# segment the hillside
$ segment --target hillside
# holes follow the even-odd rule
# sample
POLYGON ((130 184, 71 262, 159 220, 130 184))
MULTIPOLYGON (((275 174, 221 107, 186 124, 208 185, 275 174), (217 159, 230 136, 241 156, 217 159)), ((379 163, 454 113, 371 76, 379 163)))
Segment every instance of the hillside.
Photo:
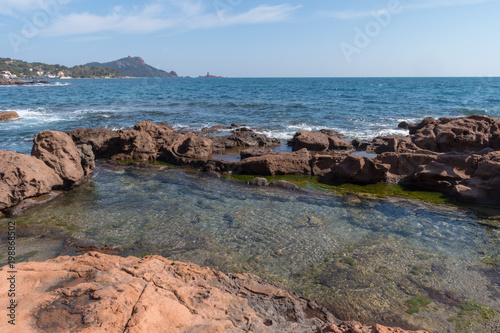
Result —
POLYGON ((139 57, 132 57, 131 56, 117 60, 111 62, 103 63, 94 62, 82 65, 89 68, 93 67, 110 68, 114 69, 118 71, 124 76, 134 77, 157 78, 176 78, 178 77, 177 73, 173 71, 169 72, 157 69, 151 66, 147 65, 143 59, 139 57))
POLYGON ((114 78, 122 76, 119 71, 110 68, 75 66, 70 68, 59 64, 53 65, 37 62, 31 63, 20 60, 15 60, 8 58, 0 58, 0 76, 9 79, 17 79, 15 78, 26 79, 53 78, 61 77, 82 78, 103 78, 107 77, 114 78))

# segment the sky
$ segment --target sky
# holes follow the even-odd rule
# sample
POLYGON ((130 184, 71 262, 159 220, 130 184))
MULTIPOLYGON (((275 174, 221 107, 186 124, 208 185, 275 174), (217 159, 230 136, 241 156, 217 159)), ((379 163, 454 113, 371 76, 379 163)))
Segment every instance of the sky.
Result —
POLYGON ((228 77, 347 77, 448 76, 500 76, 500 0, 289 0, 146 0, 142 1, 128 0, 0 0, 0 57, 73 66, 95 61, 106 62, 132 55, 139 56, 154 67, 169 71, 174 70, 180 75, 198 76, 207 72, 228 77))

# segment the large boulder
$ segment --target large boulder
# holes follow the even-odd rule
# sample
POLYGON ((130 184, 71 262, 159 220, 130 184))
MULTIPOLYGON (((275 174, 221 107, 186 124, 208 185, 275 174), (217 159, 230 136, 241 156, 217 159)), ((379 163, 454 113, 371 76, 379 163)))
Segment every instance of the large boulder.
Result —
POLYGON ((332 165, 329 172, 324 177, 325 181, 341 182, 345 182, 366 184, 382 182, 387 179, 387 174, 391 165, 383 164, 371 158, 355 155, 347 155, 340 163, 332 165))
POLYGON ((39 196, 50 192, 63 186, 63 181, 56 172, 48 166, 42 161, 34 157, 9 151, 0 150, 0 210, 4 210, 17 204, 27 198, 39 196))
POLYGON ((45 131, 37 134, 35 138, 31 154, 35 157, 41 160, 57 174, 64 181, 65 187, 70 187, 82 184, 91 177, 94 165, 92 159, 92 154, 88 152, 87 146, 83 146, 79 149, 68 134, 62 132, 50 131, 45 131))
POLYGON ((311 174, 311 169, 310 165, 311 155, 305 148, 296 152, 289 153, 287 152, 281 152, 273 154, 269 154, 247 158, 236 164, 238 168, 233 172, 238 172, 242 174, 259 175, 274 175, 297 174, 311 174))
POLYGON ((322 152, 354 149, 351 143, 345 140, 343 140, 338 132, 332 130, 310 131, 301 130, 297 132, 289 142, 289 144, 294 152, 304 148, 310 151, 317 152, 322 152))
POLYGON ((5 112, 0 112, 0 121, 2 121, 14 119, 19 118, 19 115, 14 111, 9 111, 5 112))
POLYGON ((212 153, 212 140, 203 136, 199 135, 189 132, 178 137, 174 142, 172 146, 172 150, 177 156, 186 158, 195 159, 207 159, 212 153))
POLYGON ((383 153, 377 156, 376 161, 382 164, 388 165, 391 167, 388 171, 386 181, 392 183, 397 183, 409 176, 414 174, 419 167, 424 166, 434 161, 438 158, 438 154, 430 151, 418 150, 416 151, 409 151, 400 153, 390 152, 383 153))
MULTIPOLYGON (((16 264, 16 298, 17 304, 16 331, 22 332, 137 332, 312 332, 314 327, 340 323, 329 311, 312 301, 299 297, 277 282, 267 281, 250 274, 227 274, 192 264, 172 261, 158 256, 151 256, 143 258, 113 256, 95 252, 75 257, 65 256, 43 262, 26 262, 16 264)), ((0 285, 3 290, 8 290, 8 265, 0 268, 0 285)), ((0 332, 10 332, 12 328, 6 319, 0 321, 0 332)), ((0 303, 9 304, 8 293, 0 293, 0 303)))
POLYGON ((401 152, 409 150, 417 150, 418 148, 412 141, 411 137, 407 136, 391 135, 393 136, 388 136, 378 137, 374 138, 371 143, 371 150, 377 154, 380 154, 388 152, 401 152))
POLYGON ((78 128, 69 132, 68 133, 76 144, 87 144, 91 146, 96 158, 110 158, 114 155, 119 154, 122 150, 122 144, 119 133, 110 129, 103 128, 91 129, 78 128))
POLYGON ((474 116, 455 118, 441 118, 437 120, 433 118, 426 118, 421 123, 409 125, 410 134, 412 135, 414 143, 420 148, 439 152, 445 152, 456 151, 460 152, 469 151, 479 151, 485 148, 492 148, 496 150, 500 150, 500 119, 474 115, 474 116))
POLYGON ((219 153, 224 151, 224 150, 237 148, 260 147, 272 147, 277 146, 281 144, 280 140, 274 138, 270 138, 263 134, 259 134, 249 129, 245 128, 241 128, 233 130, 232 134, 224 136, 218 136, 213 138, 213 149, 214 153, 219 153))

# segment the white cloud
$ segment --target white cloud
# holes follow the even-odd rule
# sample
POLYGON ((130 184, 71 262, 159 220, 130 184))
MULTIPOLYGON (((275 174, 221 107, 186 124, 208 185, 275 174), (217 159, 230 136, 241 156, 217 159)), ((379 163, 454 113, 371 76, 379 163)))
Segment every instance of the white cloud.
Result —
POLYGON ((377 14, 383 14, 388 12, 388 10, 386 9, 379 9, 381 10, 363 11, 322 11, 318 12, 319 16, 334 18, 342 20, 363 19, 363 18, 370 17, 377 14))
MULTIPOLYGON (((405 0, 407 1, 401 0, 399 6, 405 10, 413 10, 446 7, 459 6, 476 5, 482 3, 500 1, 498 0, 405 0)), ((381 8, 383 9, 371 10, 367 10, 355 11, 351 10, 343 11, 317 11, 320 16, 333 18, 343 20, 363 19, 378 14, 383 14, 388 12, 388 8, 381 8)))
POLYGON ((57 36, 62 36, 106 32, 133 33, 147 33, 175 28, 190 30, 204 28, 210 28, 242 24, 252 24, 283 21, 290 17, 291 13, 302 6, 291 6, 287 4, 272 6, 262 5, 243 13, 237 14, 225 11, 223 16, 216 12, 208 12, 199 2, 185 1, 181 3, 170 1, 168 3, 147 5, 140 7, 134 7, 128 10, 121 6, 115 7, 111 13, 101 16, 90 13, 75 13, 55 18, 52 25, 43 31, 44 35, 57 36))
POLYGON ((0 15, 16 15, 16 13, 46 9, 50 11, 54 11, 54 6, 59 6, 67 4, 71 0, 0 0, 0 15))
POLYGON ((111 37, 101 36, 88 36, 84 37, 78 37, 67 40, 68 42, 79 43, 83 43, 97 41, 111 39, 111 37))

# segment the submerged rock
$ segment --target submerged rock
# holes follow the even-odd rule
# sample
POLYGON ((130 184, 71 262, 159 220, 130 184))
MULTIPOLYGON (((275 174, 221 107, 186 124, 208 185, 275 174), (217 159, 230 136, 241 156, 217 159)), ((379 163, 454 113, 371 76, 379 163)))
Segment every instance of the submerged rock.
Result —
POLYGON ((247 185, 254 186, 267 186, 270 184, 268 180, 265 178, 259 177, 257 177, 251 180, 246 182, 247 185))

